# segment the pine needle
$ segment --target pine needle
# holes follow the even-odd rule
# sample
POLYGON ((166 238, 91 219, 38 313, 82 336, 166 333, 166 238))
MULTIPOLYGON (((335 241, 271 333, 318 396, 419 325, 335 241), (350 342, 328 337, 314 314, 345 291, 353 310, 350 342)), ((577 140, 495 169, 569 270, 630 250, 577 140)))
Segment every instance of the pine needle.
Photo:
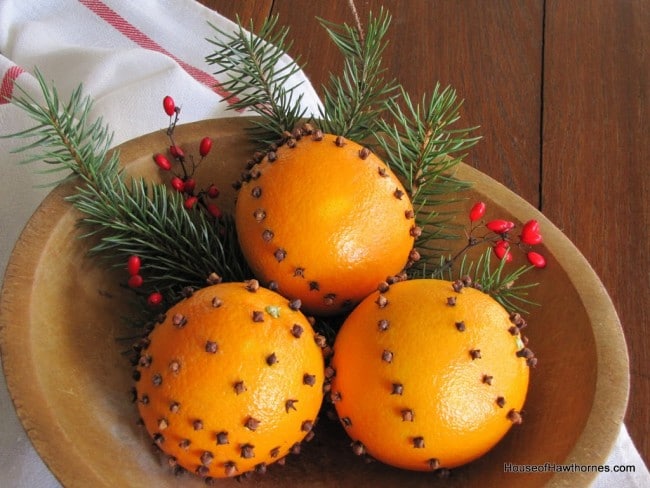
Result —
POLYGON ((328 85, 323 86, 323 107, 320 114, 321 124, 324 131, 343 136, 356 141, 362 141, 372 134, 392 97, 397 93, 398 86, 395 80, 387 80, 384 76, 386 71, 382 64, 382 56, 387 44, 385 37, 391 21, 389 13, 381 7, 377 17, 370 12, 365 33, 356 15, 357 24, 353 26, 336 24, 320 19, 330 38, 338 48, 344 60, 343 73, 339 75, 331 74, 328 85))
POLYGON ((236 244, 234 224, 229 217, 217 223, 198 210, 187 211, 179 194, 168 192, 164 185, 150 184, 141 179, 132 179, 125 175, 120 166, 119 151, 110 151, 113 135, 101 118, 90 120, 92 100, 83 94, 81 84, 74 90, 67 102, 62 103, 55 88, 48 85, 39 71, 35 72, 45 103, 40 104, 18 85, 18 94, 11 100, 37 123, 34 127, 5 137, 33 139, 15 152, 26 152, 25 162, 32 163, 39 161, 52 166, 52 170, 70 172, 79 179, 74 193, 66 199, 83 214, 79 224, 84 230, 80 237, 96 237, 98 242, 90 248, 89 255, 109 259, 113 266, 124 266, 130 255, 139 255, 143 264, 142 272, 146 277, 146 289, 158 290, 177 295, 186 286, 205 286, 206 279, 212 271, 227 280, 242 280, 251 276, 236 244))
POLYGON ((291 78, 302 69, 296 59, 290 61, 286 54, 293 44, 287 40, 289 31, 287 27, 277 27, 278 15, 272 15, 264 20, 257 34, 253 34, 255 27, 251 20, 248 30, 244 29, 238 17, 236 32, 227 32, 210 23, 215 32, 214 38, 206 40, 214 47, 214 52, 206 57, 207 64, 216 66, 215 75, 225 74, 229 79, 221 86, 231 94, 224 100, 234 102, 229 105, 230 110, 251 110, 262 119, 254 124, 253 133, 257 138, 268 144, 276 141, 286 131, 290 132, 305 116, 306 108, 300 108, 303 96, 297 93, 301 83, 292 83, 291 78))
POLYGON ((457 238, 458 227, 452 221, 457 212, 449 205, 459 201, 459 194, 472 185, 453 177, 453 169, 465 156, 464 152, 478 142, 479 138, 470 135, 477 128, 457 129, 454 125, 458 120, 461 103, 457 101, 456 91, 449 87, 441 89, 438 83, 429 97, 423 96, 419 104, 414 103, 407 92, 401 88, 401 97, 388 101, 388 116, 380 119, 374 135, 389 165, 402 179, 416 211, 416 221, 423 230, 415 245, 424 252, 419 266, 431 266, 446 248, 445 241, 457 238))

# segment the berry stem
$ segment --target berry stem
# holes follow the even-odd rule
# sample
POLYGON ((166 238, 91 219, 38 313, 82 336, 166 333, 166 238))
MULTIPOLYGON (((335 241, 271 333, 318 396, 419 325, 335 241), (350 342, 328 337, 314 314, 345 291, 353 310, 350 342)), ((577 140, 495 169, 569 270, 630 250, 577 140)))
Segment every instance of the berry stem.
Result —
POLYGON ((362 46, 365 40, 365 35, 364 31, 354 0, 348 0, 348 4, 352 13, 355 22, 355 26, 358 32, 359 40, 362 46))

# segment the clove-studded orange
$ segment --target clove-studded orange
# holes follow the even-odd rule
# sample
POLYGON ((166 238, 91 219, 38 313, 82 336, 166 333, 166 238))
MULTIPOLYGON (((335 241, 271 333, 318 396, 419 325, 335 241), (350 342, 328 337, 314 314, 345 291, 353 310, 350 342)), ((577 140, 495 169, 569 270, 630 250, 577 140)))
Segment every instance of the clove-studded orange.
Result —
POLYGON ((152 439, 169 458, 170 463, 205 478, 236 477, 252 471, 264 472, 267 466, 298 450, 301 442, 312 436, 323 395, 322 391, 324 378, 323 353, 310 323, 298 309, 298 304, 260 286, 254 280, 243 283, 222 283, 201 289, 172 307, 162 322, 156 325, 145 341, 137 368, 136 397, 139 413, 152 439))
POLYGON ((347 318, 335 340, 332 366, 336 372, 331 385, 331 397, 342 424, 349 435, 355 452, 368 455, 393 466, 420 471, 450 469, 469 462, 486 453, 507 433, 513 424, 520 423, 529 380, 529 368, 537 362, 520 331, 525 322, 518 314, 511 315, 490 296, 462 283, 428 279, 414 279, 393 284, 387 290, 375 292, 363 301, 347 318))
POLYGON ((333 315, 348 311, 376 288, 379 283, 401 272, 411 257, 416 229, 410 200, 402 184, 390 169, 378 156, 351 140, 317 131, 292 138, 275 150, 268 153, 246 176, 237 197, 235 219, 240 244, 245 258, 256 275, 266 286, 277 287, 278 292, 288 297, 301 299, 305 312, 317 315, 333 315))

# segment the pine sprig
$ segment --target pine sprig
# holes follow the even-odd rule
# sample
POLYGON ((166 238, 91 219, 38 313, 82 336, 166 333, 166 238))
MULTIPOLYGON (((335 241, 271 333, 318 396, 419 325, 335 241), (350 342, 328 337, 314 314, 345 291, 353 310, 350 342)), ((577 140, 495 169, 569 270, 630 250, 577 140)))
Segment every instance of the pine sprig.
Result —
POLYGON ((120 167, 118 151, 111 152, 112 134, 100 118, 91 121, 92 100, 82 94, 82 85, 74 90, 68 102, 62 103, 55 88, 48 86, 41 74, 35 72, 45 103, 39 103, 20 87, 12 101, 37 123, 33 128, 8 136, 34 140, 21 148, 16 152, 35 152, 26 158, 25 162, 43 161, 57 170, 67 170, 80 179, 75 191, 68 199, 83 215, 79 222, 86 232, 81 237, 95 237, 98 241, 90 248, 90 254, 108 258, 117 266, 123 266, 130 255, 137 254, 142 260, 147 287, 175 294, 187 286, 204 286, 208 275, 213 272, 229 280, 241 280, 250 276, 236 245, 234 223, 228 218, 218 224, 210 220, 202 211, 186 211, 179 195, 167 191, 164 185, 148 184, 141 179, 128 178, 120 167))
POLYGON ((396 92, 398 86, 395 80, 387 80, 384 76, 386 70, 382 65, 382 56, 387 44, 385 37, 391 21, 391 16, 382 8, 377 16, 369 15, 366 30, 362 32, 360 26, 339 25, 320 19, 330 38, 340 51, 344 59, 343 73, 339 76, 330 74, 329 85, 323 86, 323 106, 320 112, 321 125, 325 131, 350 138, 357 141, 362 141, 372 133, 378 120, 386 109, 388 102, 396 92))
POLYGON ((17 84, 20 95, 13 98, 12 102, 39 124, 21 132, 1 136, 15 138, 32 139, 31 143, 26 144, 14 152, 29 154, 20 162, 24 164, 43 162, 51 167, 45 170, 40 173, 71 172, 87 181, 95 176, 105 179, 117 173, 117 155, 107 159, 107 154, 112 142, 112 135, 100 117, 90 123, 89 116, 92 106, 90 99, 83 97, 81 86, 73 91, 68 102, 64 105, 60 100, 57 91, 46 84, 40 72, 36 71, 35 75, 44 98, 44 103, 40 104, 17 84), (76 161, 84 161, 92 157, 101 162, 99 164, 79 165, 76 161))
POLYGON ((306 109, 301 109, 302 94, 296 94, 300 83, 292 84, 291 78, 302 69, 295 60, 290 60, 286 55, 292 44, 288 39, 289 28, 277 26, 278 16, 272 15, 265 19, 257 34, 253 34, 254 26, 252 20, 248 30, 244 29, 238 19, 236 32, 227 32, 210 23, 216 34, 214 38, 206 40, 214 46, 214 52, 206 57, 208 64, 218 66, 215 75, 224 74, 229 78, 223 84, 223 88, 230 93, 225 99, 231 101, 229 108, 235 110, 250 109, 262 118, 253 125, 256 135, 266 142, 275 142, 284 131, 291 131, 305 115, 306 109))
POLYGON ((451 281, 459 280, 466 281, 468 277, 472 286, 490 295, 506 309, 510 312, 527 313, 526 306, 533 306, 538 304, 527 298, 528 290, 537 286, 537 283, 518 283, 521 277, 535 267, 528 265, 523 265, 507 273, 505 268, 507 260, 501 259, 495 267, 491 262, 492 248, 488 247, 475 261, 469 261, 465 254, 455 267, 449 257, 440 257, 439 266, 432 272, 422 274, 431 278, 444 279, 451 281))
POLYGON ((481 138, 470 135, 476 128, 455 128, 454 124, 458 121, 461 103, 457 99, 455 91, 449 87, 441 90, 439 83, 429 97, 423 96, 420 104, 415 104, 407 92, 401 89, 401 98, 391 100, 387 108, 389 117, 379 119, 375 137, 389 165, 403 180, 416 212, 416 221, 423 230, 415 245, 426 253, 422 264, 436 260, 442 248, 439 244, 446 239, 454 238, 452 218, 456 213, 449 205, 455 202, 453 196, 468 188, 470 184, 453 177, 453 168, 466 156, 463 152, 473 146, 481 138))

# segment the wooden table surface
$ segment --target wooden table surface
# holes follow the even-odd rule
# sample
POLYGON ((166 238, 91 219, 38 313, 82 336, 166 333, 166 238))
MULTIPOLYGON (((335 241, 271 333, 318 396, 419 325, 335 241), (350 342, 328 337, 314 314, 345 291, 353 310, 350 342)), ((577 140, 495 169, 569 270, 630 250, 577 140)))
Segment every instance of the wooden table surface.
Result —
MULTIPOLYGON (((483 140, 471 151, 466 162, 498 180, 544 212, 572 240, 599 274, 617 309, 627 338, 630 359, 631 387, 626 425, 646 464, 650 464, 650 335, 645 330, 650 321, 650 178, 649 174, 650 146, 648 137, 650 70, 650 3, 646 0, 605 0, 583 1, 555 0, 356 0, 356 7, 362 20, 383 5, 393 16, 384 63, 416 100, 439 82, 453 87, 465 102, 461 113, 464 126, 479 125, 483 140)), ((353 24, 353 17, 347 1, 245 0, 201 0, 206 5, 233 19, 253 19, 256 26, 271 13, 279 13, 280 23, 290 26, 295 43, 289 54, 300 57, 307 74, 318 91, 330 71, 340 69, 339 56, 315 17, 353 24)))

